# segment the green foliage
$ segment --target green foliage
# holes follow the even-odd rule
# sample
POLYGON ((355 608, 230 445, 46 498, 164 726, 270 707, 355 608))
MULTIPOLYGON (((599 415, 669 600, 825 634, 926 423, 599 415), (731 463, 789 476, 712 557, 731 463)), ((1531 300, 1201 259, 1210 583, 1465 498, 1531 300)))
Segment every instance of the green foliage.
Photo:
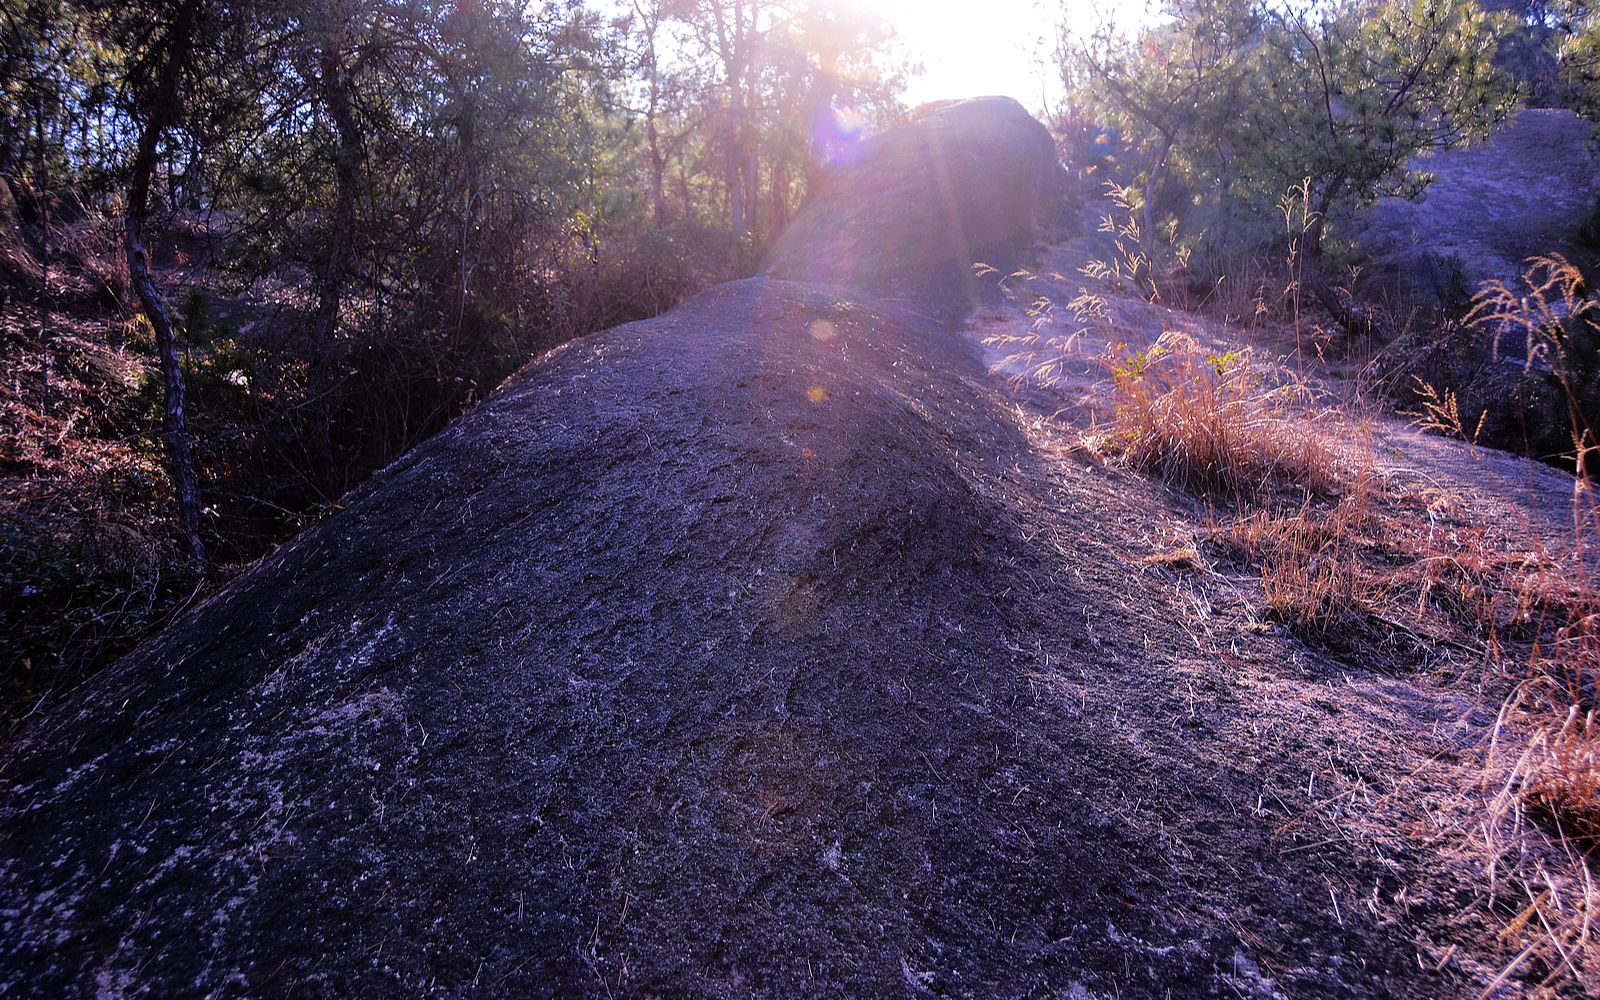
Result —
POLYGON ((1169 20, 1131 40, 1103 30, 1086 40, 1063 43, 1064 70, 1075 104, 1114 123, 1142 156, 1147 232, 1211 241, 1265 240, 1284 190, 1305 184, 1310 222, 1306 250, 1320 255, 1324 222, 1383 194, 1417 194, 1427 181, 1409 167, 1419 153, 1478 140, 1506 115, 1517 100, 1516 86, 1493 63, 1503 19, 1486 14, 1470 0, 1303 0, 1287 4, 1240 0, 1185 1, 1167 9, 1169 20), (1162 174, 1170 176, 1180 192, 1160 198, 1162 174))
POLYGON ((1232 372, 1249 362, 1247 353, 1241 350, 1234 350, 1218 354, 1211 354, 1206 357, 1206 363, 1219 378, 1228 376, 1232 372))
POLYGON ((1267 83, 1266 96, 1246 107, 1246 140, 1241 146, 1251 164, 1243 172, 1265 184, 1262 194, 1271 198, 1303 178, 1311 178, 1318 210, 1326 214, 1344 203, 1369 200, 1386 193, 1416 193, 1422 180, 1408 170, 1416 154, 1480 139, 1514 107, 1516 90, 1494 66, 1498 23, 1469 0, 1348 0, 1333 4, 1275 8, 1261 52, 1260 78, 1267 83))
POLYGON ((1168 20, 1131 38, 1108 21, 1081 38, 1064 26, 1058 50, 1063 78, 1072 96, 1075 114, 1111 128, 1143 167, 1122 194, 1124 207, 1142 212, 1141 240, 1146 256, 1153 254, 1161 227, 1171 240, 1181 223, 1187 195, 1215 165, 1214 139, 1237 117, 1249 94, 1252 52, 1260 43, 1263 15, 1254 0, 1175 0, 1166 10, 1168 20), (1158 222, 1157 200, 1163 201, 1161 215, 1171 222, 1163 228, 1158 222))
POLYGON ((1553 5, 1558 69, 1565 92, 1562 96, 1573 109, 1591 120, 1600 121, 1600 6, 1592 0, 1558 0, 1553 5))
POLYGON ((1129 352, 1127 346, 1119 343, 1108 349, 1109 366, 1112 374, 1119 378, 1134 380, 1143 378, 1160 360, 1168 352, 1159 344, 1152 345, 1144 350, 1129 352))

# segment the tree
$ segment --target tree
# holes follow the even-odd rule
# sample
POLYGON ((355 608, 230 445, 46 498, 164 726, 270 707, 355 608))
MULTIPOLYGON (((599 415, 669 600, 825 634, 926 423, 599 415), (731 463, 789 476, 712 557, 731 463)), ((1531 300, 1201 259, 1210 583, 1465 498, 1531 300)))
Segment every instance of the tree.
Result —
POLYGON ((1131 39, 1108 20, 1083 37, 1063 27, 1058 50, 1063 79, 1076 98, 1075 111, 1117 128, 1143 161, 1142 253, 1153 266, 1160 252, 1156 218, 1157 193, 1175 156, 1205 161, 1212 142, 1226 165, 1225 133, 1242 109, 1250 57, 1259 40, 1263 17, 1254 0, 1177 0, 1164 11, 1167 21, 1131 39))
POLYGON ((186 389, 172 316, 151 273, 146 245, 151 181, 156 166, 159 143, 181 117, 184 77, 191 64, 195 40, 207 11, 203 0, 186 0, 172 9, 169 19, 146 28, 129 72, 128 113, 138 128, 129 180, 125 225, 125 248, 131 284, 155 336, 164 386, 163 436, 180 513, 180 521, 193 563, 204 566, 207 555, 200 534, 200 504, 198 478, 192 452, 186 412, 186 389))
POLYGON ((798 165, 805 186, 817 182, 838 141, 852 142, 869 121, 880 125, 901 113, 897 95, 903 83, 900 68, 883 63, 883 55, 894 34, 878 14, 838 0, 815 0, 773 34, 770 94, 761 110, 773 162, 771 190, 774 202, 774 235, 791 201, 787 196, 789 171, 798 165))
POLYGON ((1342 296, 1325 274, 1326 228, 1345 211, 1386 193, 1419 194, 1426 179, 1411 168, 1417 155, 1478 140, 1505 118, 1517 100, 1516 88, 1494 64, 1498 22, 1469 0, 1293 0, 1287 3, 1209 1, 1172 7, 1171 22, 1149 29, 1132 44, 1101 41, 1068 52, 1066 75, 1079 102, 1132 129, 1145 161, 1145 239, 1152 239, 1156 179, 1177 157, 1191 174, 1191 198, 1218 206, 1224 216, 1274 217, 1285 190, 1308 190, 1308 223, 1300 239, 1306 287, 1343 327, 1362 330, 1369 319, 1342 296))
POLYGON ((722 177, 734 269, 747 270, 762 238, 773 236, 787 213, 795 176, 814 179, 814 164, 823 151, 817 139, 820 122, 843 104, 866 114, 898 109, 899 73, 878 64, 891 35, 879 17, 833 0, 672 0, 667 10, 689 31, 691 71, 703 81, 709 133, 706 138, 722 177), (769 211, 763 221, 760 198, 763 178, 767 181, 769 211))
POLYGON ((559 0, 0 0, 0 225, 0 319, 19 374, 7 387, 26 414, 0 435, 6 454, 32 456, 13 479, 30 505, 23 537, 0 552, 0 576, 33 580, 61 615, 86 614, 109 594, 118 608, 63 645, 45 598, 29 599, 31 657, 88 662, 112 656, 152 620, 177 563, 249 560, 299 527, 343 489, 440 428, 537 352, 581 333, 648 316, 751 263, 803 196, 828 148, 819 124, 854 109, 869 129, 896 111, 894 74, 880 66, 882 33, 854 0, 559 0), (134 314, 154 337, 125 337, 134 314), (150 492, 153 479, 169 481, 176 500, 150 492), (104 377, 131 368, 151 378, 104 377), (9 303, 28 305, 26 328, 9 303))
POLYGON ((1577 112, 1593 121, 1600 121, 1600 6, 1593 0, 1559 0, 1554 6, 1552 19, 1555 23, 1559 72, 1568 92, 1567 99, 1577 112))
POLYGON ((673 13, 692 30, 702 49, 714 60, 720 73, 715 92, 721 105, 715 117, 715 144, 720 148, 733 259, 736 267, 743 267, 756 229, 756 194, 760 161, 752 112, 759 99, 758 88, 763 45, 781 8, 769 0, 678 0, 673 13))
POLYGON ((1275 197, 1298 183, 1308 182, 1310 215, 1301 242, 1308 288, 1339 324, 1351 332, 1365 329, 1370 319, 1338 293, 1324 269, 1326 225, 1342 211, 1385 194, 1419 195, 1427 179, 1411 168, 1417 155, 1480 140, 1505 119, 1517 102, 1516 87, 1494 64, 1498 33, 1496 22, 1470 0, 1337 0, 1331 4, 1311 0, 1266 8, 1267 28, 1254 73, 1265 89, 1246 108, 1242 149, 1259 194, 1275 197))
POLYGON ((668 153, 662 134, 663 105, 670 87, 670 81, 664 70, 660 49, 664 34, 665 0, 634 0, 631 21, 627 27, 636 37, 635 69, 642 79, 646 102, 642 111, 646 134, 652 224, 658 228, 666 222, 665 179, 668 153))
POLYGON ((311 455, 322 479, 331 480, 333 470, 330 402, 332 361, 346 275, 353 262, 356 232, 356 203, 365 148, 357 116, 354 78, 363 63, 372 58, 382 45, 381 37, 352 39, 352 35, 373 18, 373 13, 355 0, 312 1, 300 21, 305 38, 304 73, 315 95, 315 101, 332 124, 336 142, 332 157, 335 188, 333 208, 328 222, 327 251, 318 282, 307 390, 312 412, 311 455))

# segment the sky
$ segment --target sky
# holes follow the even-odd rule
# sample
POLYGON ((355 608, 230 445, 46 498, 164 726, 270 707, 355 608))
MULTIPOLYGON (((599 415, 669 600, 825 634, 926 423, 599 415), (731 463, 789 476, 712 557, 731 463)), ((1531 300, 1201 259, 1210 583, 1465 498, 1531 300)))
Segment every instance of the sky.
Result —
POLYGON ((1066 11, 1092 17, 1088 0, 857 0, 863 5, 879 11, 895 30, 905 56, 924 65, 924 75, 909 79, 905 101, 912 106, 932 100, 999 94, 1014 97, 1032 111, 1042 110, 1047 99, 1053 106, 1061 90, 1057 71, 1049 64, 1055 45, 1057 27, 1066 11))

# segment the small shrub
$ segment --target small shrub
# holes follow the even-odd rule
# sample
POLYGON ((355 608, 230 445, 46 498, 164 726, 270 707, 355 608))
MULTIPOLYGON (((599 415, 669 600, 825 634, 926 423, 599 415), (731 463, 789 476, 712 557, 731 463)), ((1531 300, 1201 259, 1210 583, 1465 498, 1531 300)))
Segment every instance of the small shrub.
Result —
POLYGON ((1581 248, 1592 253, 1600 253, 1600 197, 1595 202, 1579 222, 1575 232, 1575 240, 1581 248))
POLYGON ((1537 420, 1529 439, 1537 457, 1569 459, 1590 473, 1595 471, 1592 452, 1597 442, 1592 428, 1600 427, 1600 302, 1591 292, 1581 271, 1564 257, 1554 254, 1530 259, 1522 277, 1523 288, 1515 290, 1501 281, 1490 282, 1479 292, 1467 323, 1489 334, 1497 357, 1508 340, 1513 348, 1524 349, 1523 378, 1543 390, 1556 404, 1537 420))
POLYGON ((1119 344, 1101 358, 1109 374, 1114 419, 1102 442, 1137 468, 1158 475, 1177 486, 1204 494, 1254 498, 1291 484, 1319 493, 1334 489, 1338 479, 1334 452, 1305 413, 1312 394, 1305 384, 1257 369, 1247 351, 1208 355, 1186 336, 1169 333, 1145 351, 1131 352, 1119 344))

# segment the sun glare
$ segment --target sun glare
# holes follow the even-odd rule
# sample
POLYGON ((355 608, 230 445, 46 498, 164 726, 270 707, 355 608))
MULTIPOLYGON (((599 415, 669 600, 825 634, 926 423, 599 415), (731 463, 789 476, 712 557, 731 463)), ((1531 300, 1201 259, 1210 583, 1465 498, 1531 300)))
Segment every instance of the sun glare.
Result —
POLYGON ((921 64, 922 74, 908 79, 907 104, 997 94, 1014 97, 1032 110, 1054 102, 1061 86, 1052 59, 1057 28, 1064 14, 1075 14, 1080 7, 1084 19, 1095 17, 1090 4, 1084 0, 986 0, 980 4, 962 0, 857 0, 880 13, 897 33, 901 53, 913 64, 921 64))

